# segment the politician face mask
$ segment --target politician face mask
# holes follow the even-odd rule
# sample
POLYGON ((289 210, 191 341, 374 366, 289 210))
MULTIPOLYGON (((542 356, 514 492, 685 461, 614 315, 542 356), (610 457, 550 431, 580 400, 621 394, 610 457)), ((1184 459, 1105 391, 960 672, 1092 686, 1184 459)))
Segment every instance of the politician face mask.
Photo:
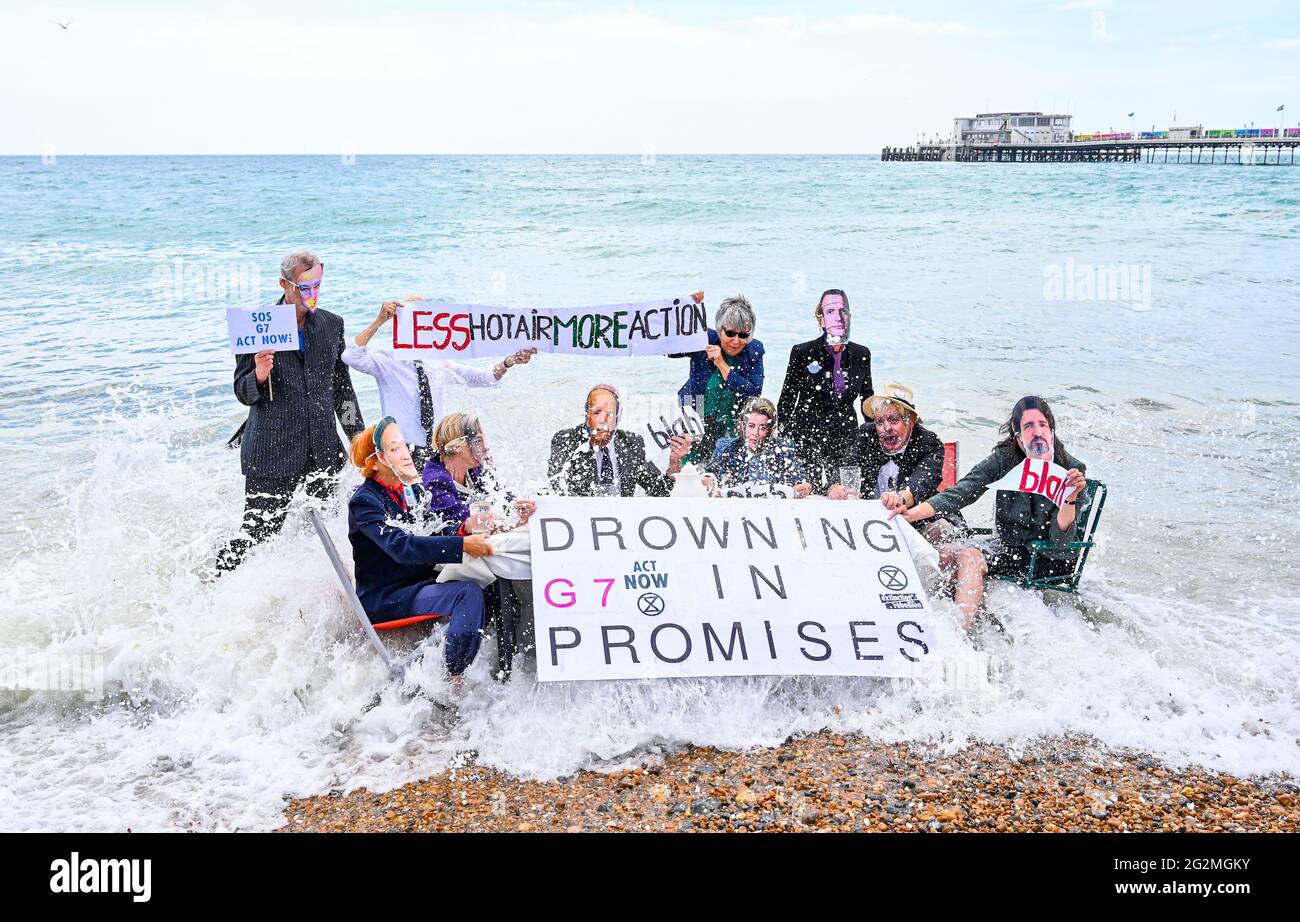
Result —
POLYGON ((822 308, 821 325, 827 335, 828 342, 833 345, 838 345, 847 341, 849 336, 850 317, 848 308, 842 296, 834 294, 827 294, 822 301, 822 308))
POLYGON ((1018 439, 1026 457, 1036 460, 1054 460, 1054 434, 1044 414, 1036 409, 1029 409, 1024 411, 1019 423, 1018 439))

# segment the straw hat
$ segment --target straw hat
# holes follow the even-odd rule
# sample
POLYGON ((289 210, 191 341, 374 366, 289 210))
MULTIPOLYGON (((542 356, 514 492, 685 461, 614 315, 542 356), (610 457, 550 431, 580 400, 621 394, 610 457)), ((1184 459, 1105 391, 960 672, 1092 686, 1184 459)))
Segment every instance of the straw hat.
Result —
POLYGON ((895 404, 898 408, 919 419, 919 415, 914 404, 914 394, 911 388, 899 383, 890 383, 885 385, 883 391, 867 399, 864 403, 864 414, 869 417, 874 417, 883 403, 888 402, 895 404))

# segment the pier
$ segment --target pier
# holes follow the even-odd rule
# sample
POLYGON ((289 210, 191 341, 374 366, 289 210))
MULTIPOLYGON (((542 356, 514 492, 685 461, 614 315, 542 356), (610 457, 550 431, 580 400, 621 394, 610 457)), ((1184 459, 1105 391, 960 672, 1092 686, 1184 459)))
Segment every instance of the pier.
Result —
POLYGON ((886 147, 881 152, 881 161, 1045 163, 1050 162, 1107 162, 1188 163, 1256 165, 1295 165, 1299 137, 1270 139, 1238 138, 1208 139, 1147 139, 1116 141, 1089 141, 1047 144, 927 144, 904 148, 886 147))

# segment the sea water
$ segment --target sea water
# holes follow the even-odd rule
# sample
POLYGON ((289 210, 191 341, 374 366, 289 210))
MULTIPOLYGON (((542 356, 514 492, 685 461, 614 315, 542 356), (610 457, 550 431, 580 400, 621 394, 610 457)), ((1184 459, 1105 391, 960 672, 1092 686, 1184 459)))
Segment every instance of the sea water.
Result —
MULTIPOLYGON (((0 530, 0 659, 13 687, 70 668, 95 679, 0 691, 0 829, 264 829, 278 825, 284 797, 357 787, 386 788, 474 759, 531 778, 638 762, 687 743, 746 748, 823 727, 953 748, 978 739, 1022 749, 1043 735, 1082 735, 1169 761, 1246 774, 1300 772, 1300 528, 1300 171, 1285 167, 1134 164, 884 164, 866 157, 0 158, 0 307, 8 358, 0 367, 0 420, 9 493, 0 530), (818 334, 811 311, 822 288, 845 288, 852 308, 852 338, 871 347, 873 380, 911 385, 926 425, 960 445, 963 472, 988 453, 1015 399, 1036 392, 1053 402, 1062 440, 1111 490, 1079 604, 994 585, 989 605, 1006 630, 962 638, 950 602, 936 601, 936 631, 952 659, 946 682, 756 678, 538 685, 525 674, 502 686, 487 677, 495 650, 487 642, 460 701, 449 704, 437 654, 394 683, 357 630, 298 497, 283 535, 256 550, 238 572, 209 584, 195 574, 239 525, 243 494, 238 455, 223 445, 248 412, 234 398, 223 308, 270 301, 281 256, 309 245, 326 263, 321 303, 358 332, 385 299, 415 295, 508 306, 572 306, 660 299, 704 288, 709 306, 737 292, 753 300, 767 354, 765 395, 778 396, 790 347, 818 334)), ((479 409, 501 469, 525 489, 541 483, 551 432, 579 422, 586 386, 604 379, 624 386, 630 402, 669 399, 686 376, 682 361, 539 356, 492 390, 450 390, 448 409, 479 409)), ((345 550, 349 474, 331 502, 317 503, 337 544, 345 550)), ((379 416, 373 380, 353 374, 367 420, 379 416)), ((988 496, 969 515, 978 524, 992 513, 988 496)))

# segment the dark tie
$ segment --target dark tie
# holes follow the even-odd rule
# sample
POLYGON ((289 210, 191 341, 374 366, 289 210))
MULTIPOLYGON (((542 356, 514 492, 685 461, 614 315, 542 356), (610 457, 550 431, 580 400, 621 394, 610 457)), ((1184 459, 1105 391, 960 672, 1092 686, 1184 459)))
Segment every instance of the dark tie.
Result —
POLYGON ((611 445, 599 450, 602 454, 599 458, 597 483, 604 485, 612 485, 614 482, 614 477, 612 455, 612 442, 611 445))
POLYGON ((434 422, 431 391, 427 375, 422 361, 416 360, 414 364, 418 379, 420 394, 420 422, 427 435, 423 443, 427 444, 433 433, 434 422))

